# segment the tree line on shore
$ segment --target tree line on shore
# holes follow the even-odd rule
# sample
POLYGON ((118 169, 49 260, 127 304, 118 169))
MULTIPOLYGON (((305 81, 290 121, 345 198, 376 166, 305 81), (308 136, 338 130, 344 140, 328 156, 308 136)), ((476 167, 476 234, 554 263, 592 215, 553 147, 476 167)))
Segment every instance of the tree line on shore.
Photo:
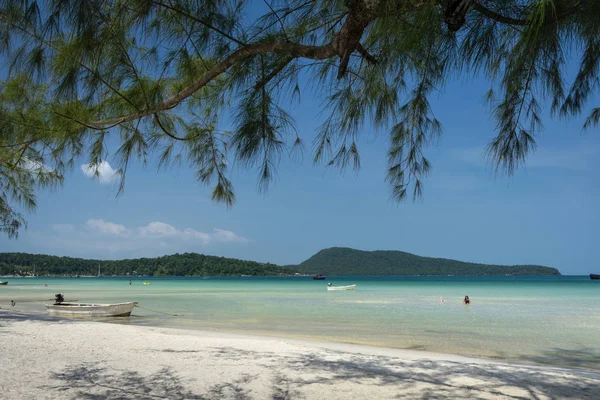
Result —
POLYGON ((100 267, 101 275, 110 276, 114 275, 121 276, 131 275, 154 276, 210 276, 243 275, 261 276, 272 275, 292 275, 297 271, 270 263, 265 263, 191 253, 177 254, 153 258, 146 258, 115 260, 98 260, 23 253, 0 253, 0 275, 6 275, 29 276, 34 274, 40 276, 84 276, 97 275, 100 267))
POLYGON ((146 258, 115 260, 100 260, 21 253, 0 253, 0 275, 30 276, 34 274, 40 276, 97 276, 99 268, 103 276, 125 276, 129 275, 150 276, 268 276, 304 274, 324 274, 330 276, 350 275, 411 276, 442 276, 446 275, 463 276, 528 276, 561 275, 556 268, 537 265, 515 265, 511 266, 482 264, 465 262, 449 259, 424 257, 400 251, 363 251, 355 249, 337 247, 322 250, 298 265, 281 266, 271 263, 266 263, 192 253, 175 254, 152 258, 146 258))

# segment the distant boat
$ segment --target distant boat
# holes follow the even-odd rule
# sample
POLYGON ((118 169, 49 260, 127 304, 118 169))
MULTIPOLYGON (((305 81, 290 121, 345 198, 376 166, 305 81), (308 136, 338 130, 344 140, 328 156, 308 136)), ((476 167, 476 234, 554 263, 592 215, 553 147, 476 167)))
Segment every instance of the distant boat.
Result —
POLYGON ((590 279, 595 279, 593 280, 600 279, 600 274, 590 274, 589 277, 590 275, 590 279))
POLYGON ((356 286, 356 284, 352 284, 354 285, 340 286, 328 286, 327 289, 328 291, 339 290, 355 290, 356 286))
POLYGON ((137 304, 137 302, 123 302, 125 303, 108 304, 64 303, 46 304, 47 311, 49 315, 62 315, 79 316, 102 317, 106 317, 129 316, 134 308, 137 304))
POLYGON ((314 280, 322 280, 326 279, 326 276, 321 274, 317 274, 319 275, 313 275, 312 278, 314 280))
POLYGON ((7 285, 8 283, 8 281, 0 281, 0 285, 7 285))

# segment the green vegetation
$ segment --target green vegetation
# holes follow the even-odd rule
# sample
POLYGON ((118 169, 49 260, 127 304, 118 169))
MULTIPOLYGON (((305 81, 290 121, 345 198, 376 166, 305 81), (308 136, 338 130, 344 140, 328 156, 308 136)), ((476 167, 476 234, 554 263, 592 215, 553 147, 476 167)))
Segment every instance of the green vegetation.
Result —
POLYGON ((302 273, 314 274, 321 273, 327 275, 426 275, 487 276, 522 275, 561 275, 557 269, 543 266, 528 265, 505 266, 470 263, 447 259, 423 257, 400 251, 364 251, 348 248, 331 248, 322 250, 296 267, 302 273))
POLYGON ((138 275, 157 276, 219 276, 250 275, 254 276, 293 275, 298 272, 306 274, 347 275, 435 275, 492 276, 515 275, 561 275, 557 269, 548 267, 531 265, 504 266, 469 263, 447 259, 423 257, 399 251, 363 251, 347 248, 332 248, 322 250, 299 265, 278 266, 274 264, 249 261, 191 253, 177 254, 153 258, 145 258, 110 261, 18 253, 0 253, 0 275, 32 275, 34 264, 36 275, 96 276, 100 265, 102 275, 126 275, 136 271, 138 275))
MULTIPOLYGON (((67 172, 85 160, 94 172, 107 159, 117 167, 121 193, 128 169, 135 161, 161 168, 179 165, 192 169, 200 182, 213 186, 212 199, 232 205, 235 199, 229 168, 235 164, 258 172, 259 188, 265 190, 275 174, 279 159, 304 143, 291 112, 302 97, 312 96, 321 104, 322 117, 314 141, 314 161, 343 168, 360 168, 359 144, 382 130, 389 141, 387 180, 394 200, 420 195, 431 165, 426 156, 426 149, 443 131, 429 100, 444 90, 447 82, 489 80, 489 91, 482 92, 490 109, 490 127, 489 159, 496 168, 512 173, 535 148, 535 135, 541 131, 545 106, 558 118, 578 118, 587 113, 583 128, 592 128, 600 123, 600 109, 589 103, 597 93, 600 64, 600 0, 251 0, 200 1, 178 0, 7 0, 0 2, 0 63, 8 66, 0 84, 0 231, 14 238, 25 223, 21 208, 34 209, 38 189, 61 185, 67 172)), ((450 104, 447 111, 465 112, 462 104, 450 104)))
POLYGON ((0 253, 0 275, 31 275, 35 264, 35 274, 39 276, 48 275, 52 276, 59 275, 81 276, 90 275, 96 276, 100 265, 102 275, 126 275, 136 271, 138 275, 157 276, 204 276, 249 275, 257 276, 274 275, 293 275, 296 271, 268 263, 263 263, 191 253, 177 254, 154 258, 145 258, 110 261, 18 253, 0 253))

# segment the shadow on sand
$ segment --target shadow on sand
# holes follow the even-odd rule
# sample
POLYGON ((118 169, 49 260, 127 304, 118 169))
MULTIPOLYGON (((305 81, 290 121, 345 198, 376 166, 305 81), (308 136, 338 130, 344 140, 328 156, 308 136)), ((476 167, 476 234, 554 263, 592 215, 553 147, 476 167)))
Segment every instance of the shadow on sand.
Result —
MULTIPOLYGON (((43 389, 51 398, 100 400, 117 399, 233 399, 237 400, 256 399, 284 400, 322 398, 360 398, 351 393, 369 393, 368 398, 451 399, 597 399, 600 392, 600 371, 577 367, 600 364, 600 354, 592 349, 569 350, 557 349, 527 360, 533 362, 554 363, 558 361, 575 367, 571 369, 545 365, 471 363, 423 359, 411 360, 395 357, 354 353, 342 353, 327 349, 316 352, 281 355, 272 352, 244 350, 228 347, 211 348, 145 349, 148 353, 172 353, 172 357, 192 357, 193 373, 182 376, 167 363, 154 374, 142 373, 145 368, 121 369, 112 368, 104 362, 89 362, 73 364, 47 373, 50 380, 45 382, 43 389), (251 370, 234 373, 225 368, 216 382, 211 369, 229 365, 252 365, 251 370), (203 355, 214 361, 209 365, 199 359, 203 355), (345 396, 338 391, 341 386, 348 388, 345 396)), ((0 328, 17 322, 34 320, 68 324, 80 322, 38 314, 27 314, 9 310, 0 310, 0 328)), ((0 329, 1 333, 10 333, 9 329, 0 329)))
POLYGON ((0 308, 0 321, 12 322, 29 321, 46 321, 59 322, 62 320, 60 318, 40 313, 22 312, 14 309, 6 308, 0 308))
POLYGON ((61 372, 51 374, 51 378, 62 383, 52 389, 62 391, 69 391, 69 395, 64 398, 99 400, 118 399, 204 399, 206 398, 195 394, 185 388, 178 377, 174 374, 170 368, 163 368, 156 374, 144 376, 135 371, 118 371, 95 367, 91 365, 82 365, 75 367, 70 367, 61 372))
POLYGON ((524 360, 542 364, 558 364, 566 366, 600 369, 600 350, 596 348, 566 349, 555 348, 540 355, 534 356, 523 357, 524 360))
MULTIPOLYGON (((593 371, 550 368, 550 372, 539 367, 526 365, 510 366, 426 360, 405 361, 398 358, 354 354, 343 360, 339 358, 339 354, 328 350, 318 353, 281 357, 273 353, 245 351, 229 348, 213 348, 205 351, 230 363, 242 362, 253 363, 252 374, 244 373, 229 377, 221 382, 212 382, 194 387, 202 389, 193 390, 169 367, 165 367, 155 374, 145 376, 130 370, 111 370, 88 364, 68 367, 62 371, 50 373, 56 384, 46 388, 64 394, 63 398, 103 400, 114 399, 261 399, 284 400, 314 398, 315 393, 320 393, 322 398, 345 398, 336 393, 336 385, 343 384, 372 390, 373 398, 382 398, 377 392, 382 389, 387 393, 394 393, 391 398, 430 399, 487 399, 491 398, 514 399, 595 399, 600 391, 600 378, 593 371), (251 389, 257 379, 268 385, 268 395, 259 395, 251 389)), ((200 382, 204 367, 198 362, 197 372, 200 382)), ((345 393, 351 397, 351 391, 345 393)))

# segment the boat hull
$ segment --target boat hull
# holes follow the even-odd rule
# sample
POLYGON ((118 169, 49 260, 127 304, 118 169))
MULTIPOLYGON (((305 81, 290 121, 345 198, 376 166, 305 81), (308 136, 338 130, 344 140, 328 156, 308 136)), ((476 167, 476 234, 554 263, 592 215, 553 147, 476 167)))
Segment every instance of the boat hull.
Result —
POLYGON ((2 281, 1 283, 0 281, 0 285, 6 285, 9 283, 6 281, 2 281))
POLYGON ((74 303, 66 303, 46 305, 47 311, 49 315, 89 316, 90 317, 108 317, 129 316, 134 308, 137 304, 137 302, 125 302, 127 303, 109 304, 96 304, 74 303))
POLYGON ((328 286, 327 289, 328 291, 347 290, 355 290, 356 286, 355 283, 354 285, 340 286, 328 286))
POLYGON ((596 279, 600 280, 600 274, 590 274, 590 279, 596 279))

